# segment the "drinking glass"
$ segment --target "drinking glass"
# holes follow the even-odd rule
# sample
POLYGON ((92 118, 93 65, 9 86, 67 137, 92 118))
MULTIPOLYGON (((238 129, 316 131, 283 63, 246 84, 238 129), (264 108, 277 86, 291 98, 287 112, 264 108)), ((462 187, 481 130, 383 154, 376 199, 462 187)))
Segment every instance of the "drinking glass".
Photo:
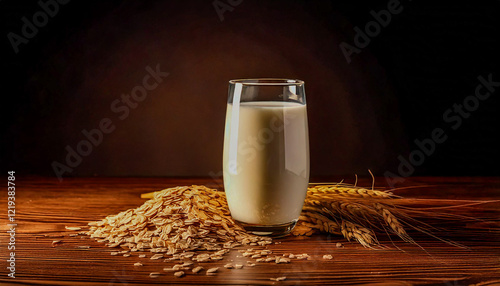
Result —
POLYGON ((232 218, 248 231, 258 235, 283 236, 289 233, 295 225, 300 215, 306 195, 309 178, 309 151, 308 128, 304 82, 300 80, 288 79, 260 78, 258 79, 241 79, 229 81, 229 87, 224 138, 223 167, 224 188, 232 218))

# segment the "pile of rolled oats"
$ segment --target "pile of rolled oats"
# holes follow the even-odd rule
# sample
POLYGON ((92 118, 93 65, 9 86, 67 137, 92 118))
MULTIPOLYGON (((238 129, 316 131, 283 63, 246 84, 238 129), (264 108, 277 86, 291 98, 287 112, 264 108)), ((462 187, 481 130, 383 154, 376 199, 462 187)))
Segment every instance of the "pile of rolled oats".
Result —
POLYGON ((89 223, 90 230, 87 234, 101 242, 105 242, 110 247, 122 247, 131 251, 146 250, 156 253, 164 253, 168 256, 195 250, 202 250, 215 251, 220 256, 224 255, 226 249, 241 245, 266 245, 272 243, 271 238, 252 235, 246 232, 231 219, 225 198, 224 193, 204 186, 186 186, 166 189, 156 193, 153 199, 147 201, 141 206, 135 209, 130 209, 117 214, 108 216, 102 220, 89 223))
MULTIPOLYGON (((154 198, 147 201, 139 207, 108 216, 102 220, 89 223, 90 229, 86 234, 110 247, 119 247, 123 250, 111 252, 112 255, 130 256, 132 252, 150 251, 152 260, 161 259, 168 261, 179 260, 183 261, 191 260, 165 269, 166 272, 173 271, 175 276, 182 277, 185 273, 181 270, 189 270, 194 262, 206 262, 222 260, 224 255, 232 248, 243 245, 259 246, 263 247, 272 243, 272 239, 268 237, 263 237, 250 234, 234 222, 230 216, 224 193, 204 186, 186 186, 166 189, 155 193, 154 198)), ((269 255, 270 251, 263 251, 256 253, 252 252, 251 258, 255 259, 269 255)), ((210 267, 205 274, 213 274, 218 270, 210 267)), ((198 273, 203 269, 198 266, 192 269, 192 273, 198 273)), ((286 261, 277 261, 275 257, 271 260, 281 264, 286 261)), ((152 273, 150 277, 157 277, 158 273, 152 273)), ((243 256, 250 255, 246 251, 243 256)), ((142 266, 140 262, 134 266, 142 266)), ((139 257, 146 257, 142 253, 139 257)))

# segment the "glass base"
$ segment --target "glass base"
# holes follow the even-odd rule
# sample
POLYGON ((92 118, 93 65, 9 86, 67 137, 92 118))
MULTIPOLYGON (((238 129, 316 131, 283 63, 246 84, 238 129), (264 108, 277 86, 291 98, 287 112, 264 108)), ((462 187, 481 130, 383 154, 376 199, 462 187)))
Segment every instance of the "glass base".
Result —
POLYGON ((276 238, 281 237, 288 235, 292 231, 296 224, 297 220, 291 221, 293 222, 283 224, 273 225, 266 225, 250 224, 238 221, 235 221, 242 226, 246 231, 255 235, 264 236, 268 236, 276 238))

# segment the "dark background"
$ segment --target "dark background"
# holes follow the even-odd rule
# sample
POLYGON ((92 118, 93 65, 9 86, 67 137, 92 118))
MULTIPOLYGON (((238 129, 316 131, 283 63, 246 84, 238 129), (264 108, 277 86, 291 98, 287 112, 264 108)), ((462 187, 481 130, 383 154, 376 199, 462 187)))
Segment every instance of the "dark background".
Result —
POLYGON ((432 130, 442 127, 448 137, 410 175, 499 175, 498 111, 500 91, 496 91, 454 131, 443 119, 444 112, 474 93, 480 77, 492 74, 493 80, 500 81, 500 1, 429 3, 418 1, 401 1, 402 12, 392 16, 391 21, 348 64, 338 44, 345 42, 354 45, 355 27, 363 28, 374 18, 369 12, 387 9, 388 1, 244 1, 224 13, 222 22, 211 1, 72 1, 59 7, 59 12, 15 53, 7 37, 10 32, 21 35, 22 17, 32 18, 42 8, 34 1, 1 0, 0 5, 3 38, 2 45, 2 113, 1 166, 4 171, 14 170, 19 174, 55 175, 51 164, 56 161, 65 165, 66 145, 75 148, 83 138, 82 131, 97 128, 101 119, 110 118, 117 130, 104 135, 103 142, 65 176, 216 176, 221 169, 224 120, 227 95, 227 80, 235 78, 264 77, 300 78, 306 82, 311 148, 311 172, 313 176, 366 174, 369 168, 378 176, 388 171, 397 174, 401 156, 406 159, 416 147, 413 140, 430 138, 432 130), (110 108, 110 103, 142 83, 148 65, 154 69, 157 64, 170 75, 122 121, 110 108))

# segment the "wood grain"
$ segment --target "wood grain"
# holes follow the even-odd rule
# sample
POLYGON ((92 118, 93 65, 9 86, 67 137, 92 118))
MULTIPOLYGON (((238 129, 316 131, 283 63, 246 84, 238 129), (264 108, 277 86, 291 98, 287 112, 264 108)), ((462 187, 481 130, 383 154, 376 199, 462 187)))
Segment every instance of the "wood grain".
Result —
MULTIPOLYGON (((411 233, 425 251, 417 246, 397 241, 393 245, 387 237, 380 237, 383 243, 393 248, 389 250, 368 250, 355 243, 346 242, 342 237, 322 235, 310 237, 288 237, 269 247, 276 253, 308 253, 314 259, 307 261, 293 261, 289 264, 260 263, 253 267, 231 270, 223 269, 215 276, 189 274, 182 278, 176 278, 171 274, 163 272, 163 268, 172 265, 161 261, 138 258, 136 252, 130 257, 110 256, 111 250, 85 236, 69 237, 64 226, 77 226, 129 208, 135 208, 145 201, 138 196, 142 193, 179 185, 203 184, 215 187, 221 183, 212 179, 172 178, 69 178, 60 183, 54 178, 32 177, 17 177, 16 182, 16 218, 18 225, 16 232, 16 279, 8 278, 6 267, 1 268, 0 282, 5 285, 31 284, 42 285, 180 284, 197 285, 293 285, 297 284, 326 285, 354 284, 397 285, 427 284, 434 285, 467 285, 471 284, 490 285, 500 284, 500 246, 499 203, 491 203, 468 208, 458 213, 487 219, 492 222, 475 221, 464 224, 446 224, 447 231, 439 235, 466 245, 468 250, 451 246, 424 235, 411 233), (162 272, 160 278, 152 279, 148 274, 154 271, 162 272), (275 282, 269 279, 286 275, 287 281, 275 282), (324 254, 333 254, 333 260, 322 260, 324 254), (52 240, 63 240, 60 245, 52 248, 52 240), (132 265, 139 260, 145 265, 139 268, 132 265), (345 248, 335 248, 335 242, 342 242, 345 248), (77 249, 82 245, 90 245, 90 249, 77 249), (60 238, 47 236, 65 235, 60 238)), ((439 199, 500 199, 500 178, 414 178, 405 180, 404 185, 421 187, 396 190, 397 194, 409 197, 439 199)), ((1 195, 1 259, 4 265, 8 255, 6 244, 8 238, 7 233, 6 195, 1 195)), ((222 266, 229 260, 240 261, 245 264, 247 260, 234 251, 220 263, 201 263, 203 267, 222 266)), ((372 181, 366 179, 359 181, 362 186, 370 186, 372 181)), ((337 182, 340 178, 326 178, 337 182)))

